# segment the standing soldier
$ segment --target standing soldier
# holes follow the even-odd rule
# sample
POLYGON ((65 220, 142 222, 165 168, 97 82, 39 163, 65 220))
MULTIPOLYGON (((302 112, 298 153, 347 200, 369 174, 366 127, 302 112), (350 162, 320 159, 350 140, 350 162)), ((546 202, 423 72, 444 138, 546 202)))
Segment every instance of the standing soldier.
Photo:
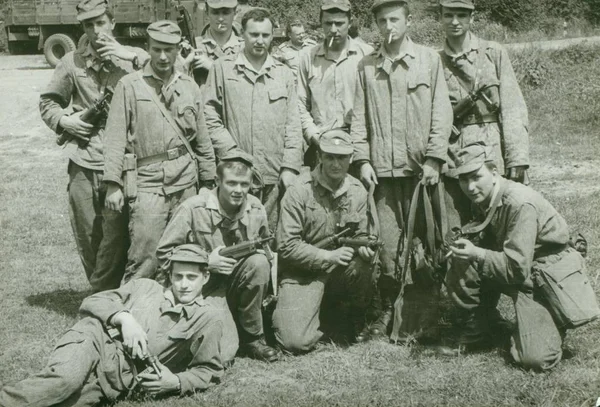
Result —
POLYGON ((380 235, 385 244, 381 253, 382 273, 379 284, 384 312, 372 329, 373 334, 385 333, 392 314, 392 305, 399 291, 399 285, 394 276, 398 259, 396 255, 399 242, 405 232, 411 198, 418 183, 433 185, 438 183, 442 166, 446 161, 449 135, 452 122, 452 113, 440 58, 434 50, 415 44, 406 34, 412 19, 406 2, 397 0, 376 0, 371 8, 384 41, 380 48, 362 60, 358 67, 358 80, 351 133, 355 150, 355 161, 360 169, 361 180, 368 186, 376 184, 375 200, 380 222, 380 235))
MULTIPOLYGON (((471 142, 481 141, 494 148, 497 166, 499 173, 514 181, 526 182, 526 170, 529 164, 528 119, 527 108, 507 52, 500 44, 480 39, 470 32, 470 27, 473 21, 474 5, 473 0, 440 0, 441 19, 446 38, 441 55, 451 102, 455 110, 454 128, 450 138, 449 163, 451 167, 458 150, 471 142), (458 103, 467 99, 473 92, 479 98, 475 103, 458 103)), ((456 208, 460 214, 463 224, 468 218, 470 205, 461 193, 457 183, 449 180, 447 186, 454 199, 456 208)), ((452 169, 448 175, 454 176, 452 169)))
POLYGON ((214 151, 205 127, 200 90, 191 78, 174 70, 181 34, 179 27, 171 21, 158 21, 147 27, 150 61, 142 71, 125 76, 117 86, 106 130, 104 180, 108 188, 106 202, 107 208, 120 212, 126 203, 129 207, 129 226, 131 245, 129 249, 124 281, 134 278, 154 278, 157 266, 155 254, 158 242, 171 215, 180 202, 196 194, 198 182, 214 182, 215 170, 214 151), (124 196, 122 175, 126 171, 126 187, 124 196), (131 159, 135 161, 134 165, 123 165, 131 159))
POLYGON ((286 32, 290 39, 290 40, 283 43, 277 48, 280 55, 281 60, 293 70, 295 75, 297 75, 301 52, 303 49, 307 49, 316 45, 315 41, 307 37, 303 22, 299 20, 294 20, 289 22, 286 28, 286 32))
POLYGON ((216 59, 226 55, 236 55, 240 50, 243 44, 243 40, 234 33, 233 28, 234 18, 238 4, 237 0, 207 0, 205 6, 205 10, 209 20, 209 24, 203 37, 195 38, 199 48, 194 51, 195 53, 191 66, 193 70, 198 71, 194 73, 194 77, 202 89, 206 83, 209 69, 213 64, 216 59))
POLYGON ((42 92, 39 105, 42 118, 49 127, 59 135, 57 142, 66 143, 65 151, 69 161, 68 169, 69 177, 68 193, 69 197, 69 213, 78 251, 87 277, 94 291, 117 288, 122 278, 127 246, 127 221, 125 213, 114 213, 105 209, 106 188, 102 184, 103 148, 102 138, 105 116, 95 123, 89 123, 82 120, 82 115, 104 96, 108 97, 121 77, 139 68, 148 57, 143 50, 120 45, 111 35, 115 25, 113 15, 106 0, 84 0, 77 5, 77 18, 89 40, 87 46, 65 55, 56 67, 53 77, 46 91, 42 92), (71 102, 75 113, 69 114, 67 108, 71 102))
POLYGON ((323 43, 302 54, 298 71, 299 80, 298 87, 299 108, 304 138, 306 142, 311 149, 307 152, 306 163, 315 166, 315 154, 318 149, 318 141, 321 133, 329 129, 341 127, 349 131, 353 107, 357 74, 357 67, 360 60, 373 51, 372 47, 349 37, 348 31, 352 21, 351 7, 349 0, 323 0, 320 15, 321 24, 325 37, 323 43))
POLYGON ((301 164, 302 142, 296 90, 293 72, 287 66, 271 57, 269 49, 273 36, 273 24, 269 13, 266 9, 255 8, 246 13, 242 21, 244 31, 243 35, 245 43, 244 50, 237 55, 226 56, 216 61, 210 71, 207 86, 205 110, 206 121, 211 138, 215 144, 217 156, 221 157, 224 152, 237 144, 241 149, 254 156, 256 169, 264 184, 257 192, 265 206, 269 220, 269 225, 273 231, 277 224, 280 187, 287 188, 293 181, 299 172, 301 164))

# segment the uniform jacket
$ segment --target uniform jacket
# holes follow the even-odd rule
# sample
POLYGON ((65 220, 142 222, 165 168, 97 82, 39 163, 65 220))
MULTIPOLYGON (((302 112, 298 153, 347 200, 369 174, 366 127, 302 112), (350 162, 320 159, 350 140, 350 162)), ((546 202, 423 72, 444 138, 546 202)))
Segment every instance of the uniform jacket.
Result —
POLYGON ((215 165, 214 150, 207 132, 202 109, 202 101, 199 88, 190 77, 176 72, 169 84, 164 84, 156 74, 148 62, 143 71, 143 75, 136 73, 125 76, 117 85, 111 106, 111 113, 107 122, 104 144, 105 148, 104 181, 122 185, 122 177, 124 153, 134 153, 138 159, 158 154, 183 145, 182 141, 173 128, 165 118, 151 96, 150 92, 155 92, 176 121, 180 132, 188 139, 198 159, 200 169, 188 153, 175 159, 138 168, 138 189, 151 192, 169 194, 185 189, 195 184, 199 174, 200 180, 213 180, 215 175, 215 165))
POLYGON ((93 337, 100 353, 100 362, 96 369, 100 385, 104 393, 109 399, 113 399, 124 392, 130 384, 132 377, 130 366, 124 355, 120 334, 111 324, 111 318, 120 311, 128 311, 147 332, 149 353, 155 356, 179 378, 181 385, 181 394, 188 394, 207 388, 211 381, 222 378, 223 372, 219 344, 222 332, 222 324, 218 317, 217 311, 199 299, 190 304, 176 305, 171 290, 163 288, 159 283, 148 279, 138 279, 128 283, 118 289, 97 293, 85 299, 81 305, 80 312, 83 317, 63 338, 63 343, 84 334, 93 337))
POLYGON ((279 266, 282 276, 307 277, 326 270, 331 264, 326 261, 327 250, 315 247, 317 243, 337 232, 336 225, 345 225, 349 223, 358 223, 358 232, 367 233, 367 193, 362 184, 352 176, 347 175, 341 187, 334 194, 321 180, 321 167, 317 166, 311 173, 305 173, 299 176, 295 182, 286 192, 281 203, 281 213, 277 231, 279 266))
POLYGON ((298 71, 298 92, 300 113, 305 140, 309 143, 311 139, 317 138, 323 131, 338 127, 350 127, 353 108, 358 65, 360 60, 373 51, 373 47, 348 37, 348 46, 337 62, 326 57, 325 44, 320 44, 307 51, 301 53, 298 71))
POLYGON ((448 140, 452 123, 452 112, 448 97, 448 92, 439 55, 433 50, 414 43, 407 37, 399 56, 393 60, 387 56, 383 47, 364 58, 359 64, 351 132, 351 136, 355 147, 355 161, 370 161, 378 177, 399 177, 418 175, 427 157, 445 162, 447 158, 448 140))
POLYGON ((262 176, 265 184, 277 184, 281 168, 287 168, 299 172, 302 161, 302 142, 296 88, 293 74, 290 68, 268 56, 260 72, 256 72, 243 53, 233 56, 226 56, 216 61, 210 71, 207 85, 205 110, 206 123, 218 157, 236 144, 243 150, 254 156, 255 167, 262 176))
MULTIPOLYGON (((478 125, 472 125, 462 128, 462 133, 460 137, 452 141, 449 152, 450 159, 465 145, 478 141, 484 141, 487 145, 494 146, 498 168, 502 174, 505 168, 529 165, 528 111, 507 52, 498 42, 484 41, 470 33, 468 38, 470 51, 454 55, 446 43, 440 53, 444 67, 444 73, 448 86, 451 103, 454 105, 467 96, 468 92, 459 82, 454 72, 448 67, 453 64, 455 72, 460 72, 464 81, 470 86, 469 91, 477 89, 483 85, 493 85, 486 93, 492 102, 499 105, 500 123, 490 123, 478 125), (478 70, 478 60, 481 53, 484 58, 482 68, 478 70)), ((485 102, 480 99, 471 114, 480 115, 489 113, 485 102)), ((454 165, 452 158, 448 164, 452 169, 454 165)))
MULTIPOLYGON (((103 62, 89 43, 88 46, 66 54, 60 61, 55 70, 51 81, 46 90, 41 93, 39 105, 42 119, 56 134, 63 130, 59 125, 59 120, 70 112, 69 106, 72 101, 72 111, 78 111, 86 109, 92 106, 94 102, 102 97, 105 89, 113 90, 120 79, 127 74, 135 71, 140 66, 134 66, 131 62, 112 57, 109 62, 103 62)), ((90 141, 85 147, 81 148, 75 140, 70 141, 64 149, 69 159, 84 168, 101 171, 103 166, 103 151, 101 138, 102 130, 97 129, 92 132, 90 141)), ((138 55, 138 64, 142 65, 148 58, 148 54, 141 48, 125 47, 138 55)))
POLYGON ((293 70, 294 74, 297 75, 298 68, 300 61, 302 51, 307 50, 318 44, 315 41, 307 37, 300 48, 298 48, 291 43, 291 41, 287 41, 281 44, 277 49, 276 54, 278 59, 279 59, 293 70))
MULTIPOLYGON (((232 31, 231 35, 226 44, 222 47, 215 41, 211 34, 210 29, 207 29, 205 35, 202 37, 196 37, 197 50, 209 56, 211 60, 215 61, 219 58, 228 55, 237 55, 243 47, 244 45, 243 39, 238 36, 232 31)), ((203 69, 198 73, 194 73, 194 77, 196 80, 200 79, 200 83, 197 84, 203 89, 208 77, 208 70, 203 69)))

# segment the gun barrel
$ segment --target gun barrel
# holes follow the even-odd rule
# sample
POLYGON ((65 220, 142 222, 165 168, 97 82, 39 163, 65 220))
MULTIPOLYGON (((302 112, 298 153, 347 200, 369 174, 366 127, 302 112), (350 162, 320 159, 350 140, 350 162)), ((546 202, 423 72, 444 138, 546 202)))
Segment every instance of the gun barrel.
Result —
POLYGON ((352 247, 356 248, 365 246, 371 248, 376 248, 382 245, 382 243, 380 240, 373 238, 340 238, 339 241, 340 245, 352 247))

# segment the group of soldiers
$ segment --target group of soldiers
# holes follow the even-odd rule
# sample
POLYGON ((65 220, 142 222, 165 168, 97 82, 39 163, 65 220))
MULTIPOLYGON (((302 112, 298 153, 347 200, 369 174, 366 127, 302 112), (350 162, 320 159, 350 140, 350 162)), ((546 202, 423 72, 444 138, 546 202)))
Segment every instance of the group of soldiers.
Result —
POLYGON ((59 135, 69 135, 65 148, 68 158, 70 219, 79 254, 94 293, 81 306, 82 319, 59 341, 46 367, 39 374, 0 391, 0 406, 92 405, 104 398, 114 400, 140 388, 153 395, 190 394, 217 382, 238 353, 273 363, 283 351, 299 355, 314 350, 327 338, 358 342, 379 336, 426 342, 438 340, 432 316, 412 315, 437 307, 441 281, 421 279, 414 248, 418 247, 443 281, 461 316, 457 321, 460 345, 467 350, 490 344, 505 327, 513 359, 525 368, 548 370, 560 362, 565 331, 533 293, 532 268, 551 264, 570 252, 568 226, 548 201, 528 186, 528 112, 506 51, 499 44, 478 38, 470 31, 474 10, 473 0, 440 0, 440 20, 447 39, 439 52, 413 42, 407 33, 413 19, 405 0, 374 0, 371 10, 383 40, 377 49, 348 34, 353 22, 349 0, 323 0, 319 16, 325 39, 319 44, 307 40, 303 23, 292 19, 286 28, 290 39, 272 55, 273 19, 265 8, 249 8, 241 17, 241 37, 234 30, 238 0, 206 0, 209 23, 195 50, 183 45, 181 28, 173 21, 158 21, 147 27, 148 50, 123 46, 113 38, 114 17, 106 0, 83 0, 76 11, 90 43, 63 57, 40 101, 41 118, 59 135), (472 220, 479 220, 479 240, 460 237, 433 251, 442 230, 459 230, 472 220), (511 328, 496 309, 501 292, 514 300, 517 324, 511 328), (93 124, 83 119, 88 111, 109 94, 113 96, 108 115, 93 124), (269 295, 278 294, 272 317, 267 318, 262 305, 269 295), (227 255, 230 248, 250 248, 240 256, 227 255), (378 313, 367 323, 372 304, 377 304, 378 313), (418 204, 421 189, 429 204, 418 204), (272 328, 272 341, 264 334, 272 328))

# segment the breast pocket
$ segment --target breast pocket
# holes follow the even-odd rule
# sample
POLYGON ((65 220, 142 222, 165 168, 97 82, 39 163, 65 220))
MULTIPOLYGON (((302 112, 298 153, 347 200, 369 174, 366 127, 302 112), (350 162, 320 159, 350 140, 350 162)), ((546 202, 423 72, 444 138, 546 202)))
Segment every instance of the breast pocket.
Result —
POLYGON ((409 76, 407 85, 409 93, 414 93, 423 91, 428 92, 431 86, 431 80, 428 69, 426 72, 421 71, 414 75, 409 76))
POLYGON ((286 103, 288 97, 287 94, 287 88, 283 87, 279 87, 281 88, 275 88, 271 89, 268 91, 269 99, 270 103, 272 104, 280 102, 282 103, 286 103))

